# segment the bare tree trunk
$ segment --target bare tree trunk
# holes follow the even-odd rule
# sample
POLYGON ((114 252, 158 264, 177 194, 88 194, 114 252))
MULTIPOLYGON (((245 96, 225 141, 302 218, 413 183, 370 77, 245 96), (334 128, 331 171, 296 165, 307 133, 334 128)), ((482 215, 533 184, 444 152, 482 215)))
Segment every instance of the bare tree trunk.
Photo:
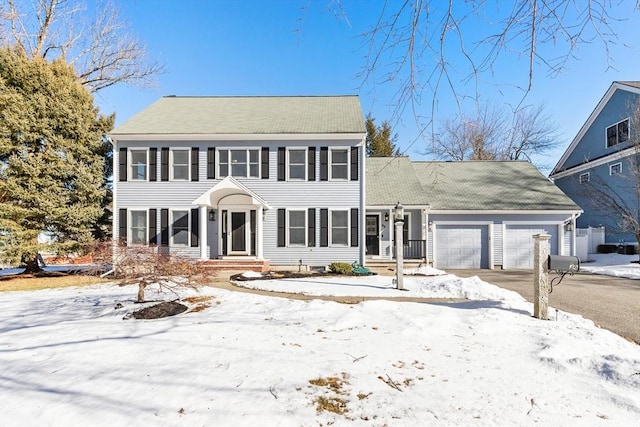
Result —
POLYGON ((32 274, 42 272, 42 270, 38 262, 37 256, 33 256, 32 258, 26 260, 26 266, 25 270, 22 274, 32 274))

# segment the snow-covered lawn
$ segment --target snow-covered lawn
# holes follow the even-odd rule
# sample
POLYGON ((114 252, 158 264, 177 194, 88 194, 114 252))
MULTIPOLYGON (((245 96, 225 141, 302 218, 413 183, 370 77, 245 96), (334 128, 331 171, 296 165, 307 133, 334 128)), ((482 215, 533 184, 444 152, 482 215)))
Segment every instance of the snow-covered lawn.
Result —
MULTIPOLYGON (((141 307, 132 302, 137 288, 107 285, 0 294, 0 424, 4 426, 290 426, 346 425, 353 426, 636 426, 640 417, 640 347, 573 314, 551 311, 552 322, 531 318, 532 306, 516 294, 473 279, 445 276, 436 278, 406 277, 405 284, 417 294, 457 297, 467 294, 473 301, 442 305, 373 300, 353 305, 318 300, 300 301, 205 288, 198 295, 211 297, 208 308, 158 320, 123 320, 126 314, 141 307), (326 410, 333 406, 340 414, 326 410)), ((307 288, 354 289, 361 293, 367 288, 389 293, 401 291, 379 289, 389 277, 340 278, 337 284, 307 283, 307 288)), ((275 281, 286 287, 291 281, 275 281)))
POLYGON ((640 264, 636 263, 632 263, 632 261, 638 261, 638 255, 604 254, 589 254, 589 258, 592 262, 581 263, 580 269, 591 273, 605 275, 635 279, 640 279, 640 264))

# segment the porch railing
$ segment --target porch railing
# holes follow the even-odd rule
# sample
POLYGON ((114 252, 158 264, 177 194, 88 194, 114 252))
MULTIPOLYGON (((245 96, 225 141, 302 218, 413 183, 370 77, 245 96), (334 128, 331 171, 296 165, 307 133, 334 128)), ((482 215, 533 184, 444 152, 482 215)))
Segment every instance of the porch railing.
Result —
MULTIPOLYGON (((408 240, 403 243, 403 259, 424 259, 426 252, 426 240, 408 240)), ((395 240, 394 241, 394 248, 396 247, 395 240)), ((394 249, 394 258, 396 253, 394 249)))

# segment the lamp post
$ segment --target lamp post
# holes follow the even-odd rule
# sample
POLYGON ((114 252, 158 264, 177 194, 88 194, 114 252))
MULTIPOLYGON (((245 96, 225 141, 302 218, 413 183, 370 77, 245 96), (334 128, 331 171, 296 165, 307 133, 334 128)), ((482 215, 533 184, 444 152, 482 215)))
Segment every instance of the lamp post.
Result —
POLYGON ((403 206, 398 202, 394 209, 395 240, 396 242, 395 248, 396 262, 396 286, 398 290, 403 290, 403 234, 404 212, 403 206))

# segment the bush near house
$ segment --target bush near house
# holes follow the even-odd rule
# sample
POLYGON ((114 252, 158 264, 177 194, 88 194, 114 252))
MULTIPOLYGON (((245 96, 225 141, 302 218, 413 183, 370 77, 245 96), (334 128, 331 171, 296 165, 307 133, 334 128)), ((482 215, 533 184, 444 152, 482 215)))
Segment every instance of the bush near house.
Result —
POLYGON ((344 262, 334 262, 328 265, 328 267, 330 272, 337 274, 351 275, 353 272, 353 267, 350 263, 344 262))

